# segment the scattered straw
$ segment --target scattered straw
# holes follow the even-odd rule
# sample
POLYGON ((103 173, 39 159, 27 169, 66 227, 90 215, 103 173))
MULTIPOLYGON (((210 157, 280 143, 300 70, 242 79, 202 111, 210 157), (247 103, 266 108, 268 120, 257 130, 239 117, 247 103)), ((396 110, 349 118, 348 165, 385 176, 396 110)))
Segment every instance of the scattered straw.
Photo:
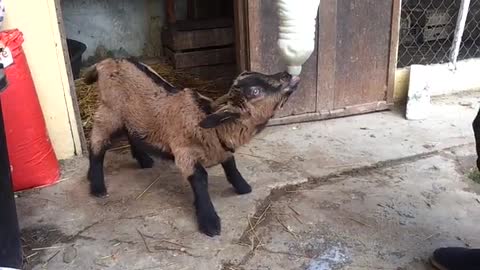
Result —
POLYGON ((258 247, 263 246, 263 243, 261 239, 258 235, 256 231, 256 229, 259 225, 261 223, 264 221, 268 212, 271 207, 271 201, 263 210, 260 216, 249 216, 247 217, 249 228, 247 232, 250 236, 249 239, 250 237, 251 244, 250 242, 251 251, 254 252, 258 247))
POLYGON ((130 147, 130 145, 123 145, 121 146, 109 149, 109 151, 113 152, 116 151, 124 150, 130 147))
POLYGON ((35 252, 25 257, 26 262, 27 261, 31 258, 39 254, 37 253, 39 252, 35 252))
POLYGON ((30 249, 33 251, 39 251, 51 249, 59 249, 64 247, 61 246, 52 246, 48 247, 44 247, 34 248, 30 249))
POLYGON ((76 92, 78 100, 78 104, 80 109, 80 114, 83 128, 88 139, 92 126, 94 113, 97 106, 98 94, 96 90, 96 85, 86 85, 82 79, 77 79, 75 83, 76 92))
POLYGON ((147 187, 143 192, 136 197, 136 200, 140 199, 152 186, 160 180, 161 176, 159 176, 148 186, 147 187))
POLYGON ((148 245, 144 235, 140 231, 139 229, 136 229, 142 240, 146 248, 146 249, 149 253, 153 253, 153 252, 148 245))
POLYGON ((190 248, 191 250, 191 247, 187 246, 174 242, 167 240, 163 240, 163 239, 159 241, 163 242, 173 245, 180 247, 182 249, 190 248))
POLYGON ((434 233, 430 235, 425 238, 424 238, 422 242, 426 241, 432 238, 438 234, 440 233, 434 233))
POLYGON ((257 217, 256 216, 252 216, 253 219, 257 219, 256 220, 253 227, 250 229, 255 230, 258 225, 264 220, 266 215, 268 211, 271 207, 271 203, 269 203, 266 208, 262 211, 261 215, 257 217))
POLYGON ((291 206, 289 205, 288 204, 289 209, 295 214, 293 215, 292 215, 300 224, 304 224, 300 217, 301 217, 301 214, 291 206))
POLYGON ((175 248, 163 246, 157 245, 155 245, 154 248, 155 250, 160 251, 173 251, 181 253, 183 253, 192 257, 197 257, 195 258, 202 257, 194 254, 193 254, 184 248, 175 248))
POLYGON ((60 250, 56 251, 49 259, 45 260, 47 261, 43 264, 43 268, 47 268, 48 265, 53 258, 57 256, 60 252, 60 250))
POLYGON ((289 233, 296 239, 298 239, 298 235, 296 234, 295 233, 291 228, 283 223, 278 216, 275 216, 277 221, 278 221, 279 224, 283 227, 285 231, 289 233))
POLYGON ((261 240, 257 234, 255 228, 256 227, 258 223, 257 222, 254 226, 252 223, 251 218, 248 218, 249 228, 250 226, 250 233, 254 236, 250 238, 251 240, 251 250, 254 251, 260 246, 262 245, 262 241, 261 240), (254 241, 257 240, 257 242, 254 241))
POLYGON ((288 208, 298 216, 300 216, 300 213, 292 207, 293 206, 288 205, 288 208))
POLYGON ((372 226, 366 223, 356 219, 352 217, 348 217, 349 219, 359 224, 364 226, 369 227, 371 228, 372 226))

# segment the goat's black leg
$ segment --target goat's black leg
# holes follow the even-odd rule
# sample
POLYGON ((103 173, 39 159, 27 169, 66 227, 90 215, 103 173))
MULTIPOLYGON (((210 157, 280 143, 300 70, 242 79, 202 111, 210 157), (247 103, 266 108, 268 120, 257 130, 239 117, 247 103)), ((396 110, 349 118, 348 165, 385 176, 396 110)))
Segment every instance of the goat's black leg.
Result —
POLYGON ((200 164, 196 164, 192 175, 188 177, 188 180, 191 185, 194 195, 194 201, 199 229, 202 232, 207 235, 212 237, 216 235, 220 235, 221 230, 221 226, 220 219, 217 214, 211 201, 210 196, 208 192, 208 173, 200 164))
POLYGON ((243 177, 238 170, 236 164, 235 159, 232 155, 232 157, 221 163, 225 173, 227 180, 231 183, 235 190, 238 194, 246 194, 251 192, 252 190, 251 186, 249 185, 243 177))
POLYGON ((92 148, 90 149, 89 158, 89 162, 88 179, 90 182, 90 191, 92 195, 99 197, 105 197, 107 194, 107 190, 105 185, 103 168, 106 149, 103 145, 100 149, 96 150, 92 148))
POLYGON ((100 105, 95 115, 95 121, 90 136, 90 148, 89 159, 90 163, 87 177, 90 182, 90 191, 92 195, 99 197, 103 197, 107 195, 107 191, 104 178, 104 172, 103 168, 105 155, 107 149, 110 145, 110 140, 114 135, 116 133, 120 131, 122 126, 122 121, 112 112, 106 107, 100 105))
POLYGON ((480 109, 475 119, 472 124, 474 133, 476 146, 477 160, 477 167, 480 171, 480 109))
POLYGON ((130 145, 132 157, 136 159, 138 163, 141 168, 152 168, 154 163, 154 160, 144 151, 139 147, 138 139, 137 139, 133 136, 129 134, 128 133, 128 138, 130 145))

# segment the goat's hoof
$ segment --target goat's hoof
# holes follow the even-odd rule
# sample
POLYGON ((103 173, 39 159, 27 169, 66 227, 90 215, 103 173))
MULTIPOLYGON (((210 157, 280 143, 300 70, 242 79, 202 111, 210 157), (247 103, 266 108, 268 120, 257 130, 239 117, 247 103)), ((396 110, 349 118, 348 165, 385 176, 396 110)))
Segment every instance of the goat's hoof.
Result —
POLYGON ((90 191, 91 194, 96 197, 100 198, 104 198, 108 196, 108 194, 106 188, 107 187, 99 187, 91 186, 90 191))
POLYGON ((220 235, 221 229, 221 224, 220 219, 217 214, 213 211, 214 212, 200 213, 199 212, 198 217, 199 229, 200 231, 208 236, 213 237, 217 235, 220 235))
POLYGON ((244 184, 238 185, 234 187, 237 194, 241 195, 251 193, 252 189, 250 185, 249 184, 245 182, 244 184))
POLYGON ((150 157, 146 156, 139 159, 138 160, 138 161, 140 168, 145 169, 152 168, 154 164, 154 160, 150 157))

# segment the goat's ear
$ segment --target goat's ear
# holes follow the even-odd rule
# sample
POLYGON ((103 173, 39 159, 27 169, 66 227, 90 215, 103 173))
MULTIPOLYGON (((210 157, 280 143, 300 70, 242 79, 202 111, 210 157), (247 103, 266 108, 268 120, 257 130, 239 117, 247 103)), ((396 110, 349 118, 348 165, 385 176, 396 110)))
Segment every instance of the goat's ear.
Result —
POLYGON ((208 129, 209 128, 214 128, 222 124, 233 121, 239 118, 240 118, 240 113, 236 113, 228 111, 219 111, 221 112, 216 112, 212 114, 206 116, 206 118, 201 121, 199 125, 200 125, 200 127, 208 129))

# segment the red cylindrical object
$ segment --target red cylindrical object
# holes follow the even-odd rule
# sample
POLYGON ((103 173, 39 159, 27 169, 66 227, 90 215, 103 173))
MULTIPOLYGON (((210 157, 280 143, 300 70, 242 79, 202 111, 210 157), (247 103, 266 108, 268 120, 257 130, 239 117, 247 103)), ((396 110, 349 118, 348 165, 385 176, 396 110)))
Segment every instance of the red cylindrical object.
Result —
POLYGON ((55 154, 47 132, 45 122, 31 74, 22 46, 24 40, 23 34, 17 29, 0 32, 0 42, 10 49, 13 57, 13 64, 7 67, 5 71, 8 82, 8 88, 1 96, 2 107, 8 148, 12 174, 13 187, 15 191, 54 184, 59 178, 60 173, 59 164, 55 154))

